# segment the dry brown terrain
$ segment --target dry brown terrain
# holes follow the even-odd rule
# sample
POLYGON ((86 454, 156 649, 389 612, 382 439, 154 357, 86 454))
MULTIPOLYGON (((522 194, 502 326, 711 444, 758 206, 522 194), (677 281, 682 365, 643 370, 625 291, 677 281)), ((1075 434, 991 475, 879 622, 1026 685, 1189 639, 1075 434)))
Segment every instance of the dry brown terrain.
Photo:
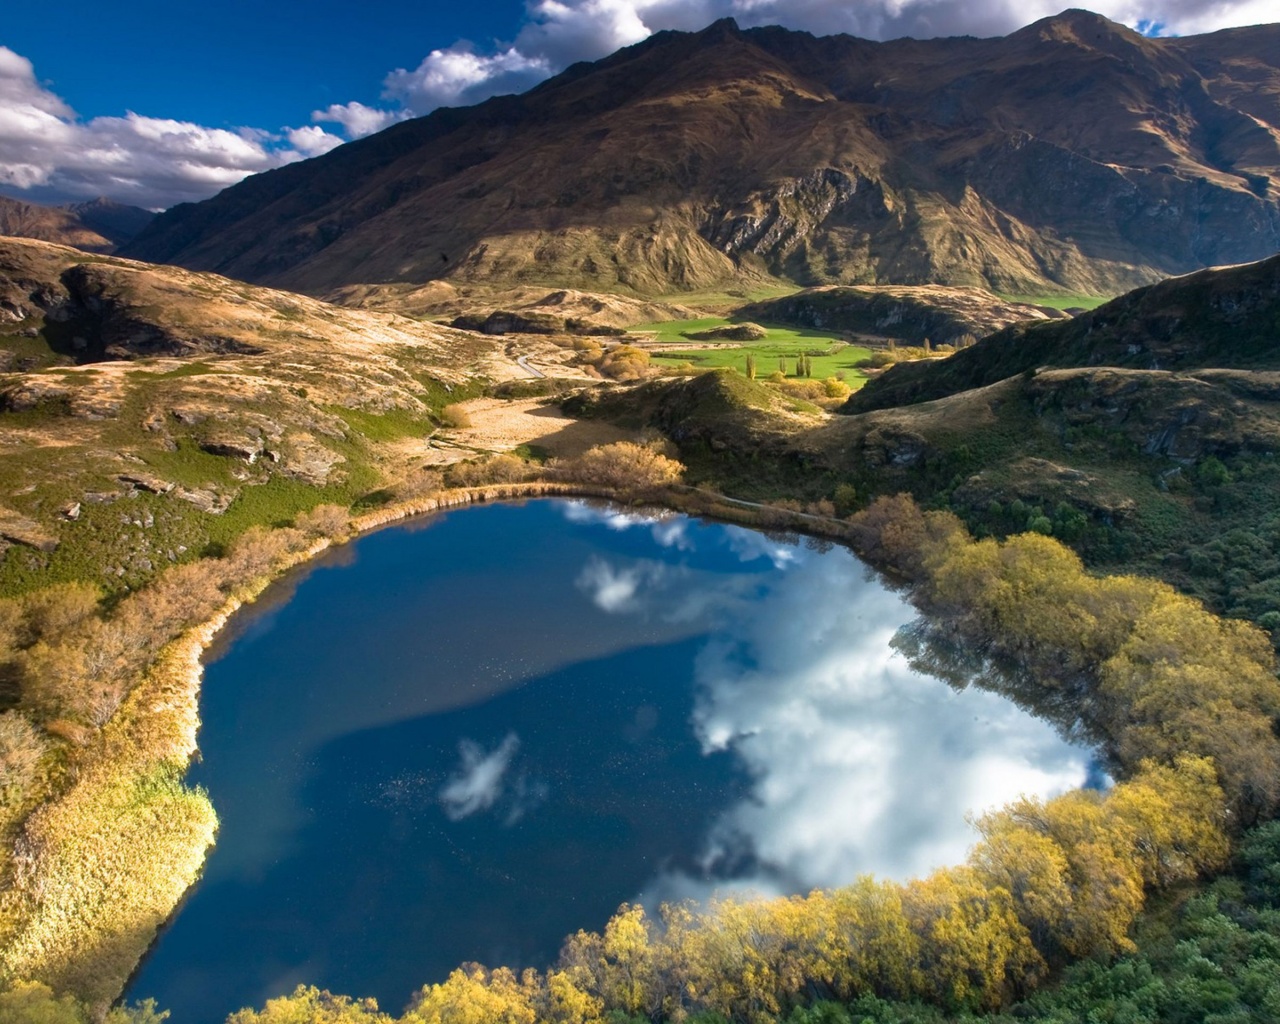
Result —
POLYGON ((255 176, 208 201, 168 211, 128 248, 128 254, 324 295, 351 285, 404 286, 424 308, 442 300, 436 279, 457 287, 550 287, 647 295, 743 287, 780 278, 804 285, 881 283, 977 285, 1012 294, 1075 293, 1105 295, 1207 265, 1263 258, 1280 248, 1280 26, 1270 25, 1181 39, 1152 39, 1078 9, 1036 23, 1005 38, 869 41, 718 23, 699 33, 664 32, 592 65, 580 65, 521 96, 499 97, 473 108, 441 110, 303 162, 255 176))

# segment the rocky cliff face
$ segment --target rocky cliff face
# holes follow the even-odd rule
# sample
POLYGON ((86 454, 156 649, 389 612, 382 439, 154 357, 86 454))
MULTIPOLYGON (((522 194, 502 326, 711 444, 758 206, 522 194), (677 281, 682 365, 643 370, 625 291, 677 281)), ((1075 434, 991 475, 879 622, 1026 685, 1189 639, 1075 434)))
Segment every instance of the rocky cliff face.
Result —
POLYGON ((662 33, 596 64, 577 66, 522 96, 497 98, 474 108, 441 110, 311 160, 249 179, 204 203, 171 209, 128 247, 127 254, 314 292, 356 283, 450 281, 563 286, 657 294, 773 275, 804 283, 946 283, 1025 293, 1055 288, 1103 295, 1211 264, 1259 259, 1280 248, 1280 25, 1178 40, 1150 40, 1087 12, 1073 11, 1000 39, 901 40, 882 43, 720 23, 698 34, 662 33))

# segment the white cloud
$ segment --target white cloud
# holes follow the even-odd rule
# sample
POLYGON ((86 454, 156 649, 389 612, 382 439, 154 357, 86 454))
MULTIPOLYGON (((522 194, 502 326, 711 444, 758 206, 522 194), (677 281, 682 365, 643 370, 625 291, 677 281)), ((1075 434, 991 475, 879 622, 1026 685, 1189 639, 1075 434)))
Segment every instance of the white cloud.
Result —
POLYGON ((286 134, 287 141, 292 148, 308 157, 317 156, 330 151, 343 143, 343 139, 315 126, 306 126, 289 130, 286 134))
MULTIPOLYGON (((484 54, 464 40, 447 49, 432 51, 414 71, 399 69, 387 76, 385 95, 422 115, 437 106, 474 103, 495 95, 522 91, 577 61, 596 60, 661 30, 699 30, 719 18, 734 17, 744 28, 776 24, 817 34, 846 33, 872 39, 963 35, 1000 36, 1063 10, 1063 0, 867 0, 853 4, 847 0, 534 0, 528 4, 528 17, 513 41, 484 54)), ((1127 26, 1159 27, 1159 33, 1184 35, 1275 20, 1274 0, 1096 0, 1091 9, 1127 26)))
MULTIPOLYGON (((42 200, 106 196, 154 208, 205 198, 251 174, 330 151, 343 139, 314 125, 337 123, 348 140, 364 137, 408 117, 426 114, 438 106, 474 103, 499 94, 523 91, 578 61, 598 59, 661 30, 697 30, 722 17, 735 17, 744 28, 772 24, 823 34, 844 32, 877 40, 903 36, 1000 35, 1061 10, 1063 0, 781 0, 529 0, 526 19, 509 41, 480 48, 465 40, 429 53, 414 70, 394 69, 383 82, 389 110, 354 101, 311 112, 312 127, 282 128, 276 134, 254 129, 229 130, 135 114, 81 120, 63 100, 40 83, 29 60, 0 46, 0 184, 42 200)), ((1164 34, 1188 34, 1275 20, 1274 0, 1096 0, 1092 8, 1116 21, 1164 34)))
POLYGON ((461 763, 460 770, 439 791, 439 800, 446 815, 451 821, 458 821, 493 807, 504 792, 504 777, 519 747, 519 739, 515 733, 509 733, 493 751, 487 753, 474 741, 463 739, 459 745, 461 763))
POLYGON ((402 103, 416 112, 426 112, 441 106, 469 105, 495 95, 522 92, 559 70, 543 57, 527 56, 513 47, 488 55, 476 54, 468 42, 463 41, 447 49, 432 51, 415 70, 398 69, 389 74, 385 81, 385 97, 402 103))
POLYGON ((356 101, 343 104, 333 104, 324 110, 312 111, 311 120, 317 123, 340 123, 348 137, 352 139, 361 138, 381 130, 412 115, 406 110, 392 111, 374 108, 356 101))
POLYGON ((151 118, 135 113, 81 120, 61 98, 38 82, 31 61, 0 46, 0 184, 19 190, 37 190, 36 198, 87 198, 100 195, 153 208, 205 198, 249 175, 327 151, 342 141, 318 128, 285 129, 283 137, 257 129, 226 130, 170 119, 151 118))

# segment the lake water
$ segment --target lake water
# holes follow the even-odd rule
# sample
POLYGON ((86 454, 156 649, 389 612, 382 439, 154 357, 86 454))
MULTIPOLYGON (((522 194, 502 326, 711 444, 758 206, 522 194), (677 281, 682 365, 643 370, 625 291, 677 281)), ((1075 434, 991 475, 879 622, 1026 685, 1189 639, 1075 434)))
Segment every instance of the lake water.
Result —
POLYGON ((208 789, 223 824, 203 877, 130 986, 130 999, 155 997, 178 1024, 211 1024, 304 982, 401 1008, 414 990, 464 961, 545 967, 568 932, 599 928, 622 901, 697 898, 736 888, 776 894, 847 883, 862 872, 904 878, 960 860, 975 837, 964 816, 1027 794, 1051 795, 1088 783, 1098 772, 1089 751, 992 691, 952 686, 914 671, 889 643, 915 613, 848 552, 676 516, 652 517, 550 500, 467 509, 366 536, 283 584, 241 616, 208 667, 202 697, 202 753, 190 779, 208 789))

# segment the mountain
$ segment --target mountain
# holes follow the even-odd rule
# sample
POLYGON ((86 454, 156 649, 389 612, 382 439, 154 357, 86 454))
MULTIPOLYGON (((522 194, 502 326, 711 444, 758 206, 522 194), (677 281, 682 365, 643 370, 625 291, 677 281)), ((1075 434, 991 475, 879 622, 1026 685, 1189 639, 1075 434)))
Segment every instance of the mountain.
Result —
POLYGON ((1280 370, 1280 256, 1251 264, 1202 271, 1134 291, 1069 321, 1015 323, 945 360, 898 364, 852 396, 842 411, 858 412, 909 405, 941 398, 1042 368, 1119 367, 1148 370, 1193 370, 1207 367, 1280 370))
POLYGON ((103 198, 60 206, 43 206, 0 196, 0 236, 24 237, 73 247, 92 252, 109 253, 139 234, 155 216, 152 212, 103 198))
POLYGON ((442 109, 309 160, 249 178, 208 201, 167 210, 124 253, 318 294, 352 284, 450 282, 563 287, 661 294, 776 276, 804 285, 876 283, 978 285, 1002 292, 1111 294, 1205 266, 1263 258, 1280 248, 1280 24, 1172 40, 1149 39, 1089 12, 1069 11, 1002 38, 903 39, 881 43, 719 22, 700 33, 663 32, 594 64, 579 64, 523 95, 496 98, 469 109, 442 109))

